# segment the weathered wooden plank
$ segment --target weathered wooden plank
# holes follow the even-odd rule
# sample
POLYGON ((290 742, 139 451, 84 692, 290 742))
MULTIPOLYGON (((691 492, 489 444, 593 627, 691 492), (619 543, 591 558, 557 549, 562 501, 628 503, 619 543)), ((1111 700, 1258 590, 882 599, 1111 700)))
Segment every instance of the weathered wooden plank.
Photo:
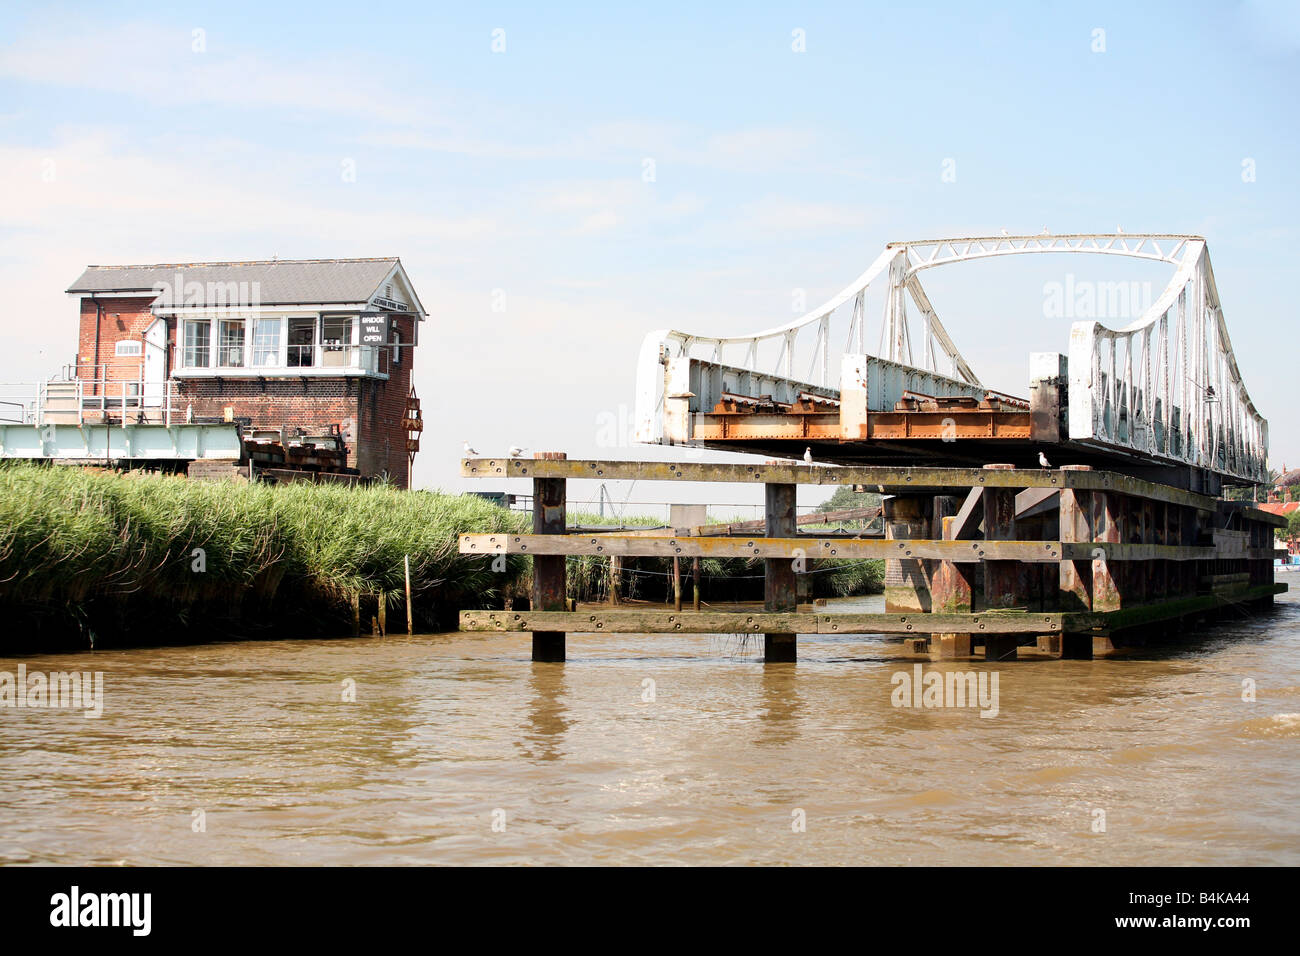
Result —
POLYGON ((1064 615, 1017 611, 1006 611, 966 614, 827 614, 752 612, 641 611, 620 609, 563 612, 497 611, 461 611, 460 628, 464 631, 516 632, 543 629, 575 633, 772 633, 835 634, 925 634, 935 631, 982 633, 1042 633, 1062 630, 1064 615))
POLYGON ((1213 546, 1189 546, 1142 544, 1131 544, 1115 542, 1098 541, 1094 542, 1061 542, 1061 548, 1063 560, 1087 560, 1100 559, 1098 552, 1104 553, 1104 560, 1108 562, 1152 561, 1157 560, 1182 561, 1213 560, 1218 556, 1213 546))
POLYGON ((1169 620, 1177 617, 1255 600, 1286 592, 1289 585, 1276 583, 1256 586, 1229 593, 1210 594, 1188 597, 1103 613, 1093 612, 1068 613, 1064 615, 1064 626, 1067 631, 1078 632, 1093 630, 1111 631, 1169 620))
POLYGON ((690 536, 656 537, 621 534, 518 535, 506 534, 461 534, 458 546, 462 554, 613 555, 624 557, 729 557, 791 559, 801 556, 810 560, 841 559, 929 559, 968 562, 997 559, 1037 563, 1058 561, 1063 557, 1060 541, 952 541, 928 539, 890 540, 875 538, 822 538, 807 536, 777 538, 690 536))
POLYGON ((1216 498, 1106 471, 1072 471, 1056 469, 1012 469, 992 472, 974 468, 803 465, 798 463, 768 464, 594 460, 539 460, 520 458, 462 458, 461 473, 464 477, 507 478, 553 477, 557 478, 611 480, 666 480, 780 483, 824 485, 864 484, 892 494, 955 488, 997 487, 1016 488, 1075 488, 1085 490, 1104 490, 1180 504, 1206 511, 1215 511, 1216 498))

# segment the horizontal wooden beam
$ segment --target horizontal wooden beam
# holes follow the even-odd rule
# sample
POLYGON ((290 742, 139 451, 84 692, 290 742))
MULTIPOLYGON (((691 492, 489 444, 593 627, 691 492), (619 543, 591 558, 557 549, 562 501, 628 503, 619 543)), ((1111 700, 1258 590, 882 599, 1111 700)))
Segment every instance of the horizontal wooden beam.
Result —
POLYGON ((1227 593, 1208 594, 1141 605, 1116 611, 1100 613, 1079 612, 1065 614, 1065 628, 1073 633, 1094 630, 1111 631, 1157 623, 1188 615, 1264 598, 1286 592, 1289 586, 1283 582, 1244 588, 1227 593))
POLYGON ((1180 561, 1212 560, 1220 556, 1216 548, 1212 546, 1185 546, 1127 543, 1087 542, 1062 543, 1062 558, 1068 560, 1087 560, 1100 559, 1108 562, 1149 561, 1153 560, 1180 561))
MULTIPOLYGON (((1066 560, 1103 560, 1110 562, 1212 560, 1220 556, 1215 547, 1096 542, 1063 542, 1050 540, 1014 541, 861 538, 805 536, 774 538, 756 536, 744 537, 651 535, 631 533, 590 533, 557 535, 508 534, 466 534, 459 537, 459 552, 468 555, 522 554, 616 556, 621 557, 803 558, 811 560, 844 560, 904 558, 943 560, 962 563, 996 560, 1042 563, 1066 560)), ((1272 550, 1254 548, 1232 557, 1249 559, 1272 559, 1272 550)))
POLYGON ((749 612, 679 612, 656 610, 593 610, 568 612, 494 611, 460 611, 460 630, 480 632, 562 631, 570 634, 611 633, 663 634, 670 633, 712 634, 755 633, 848 634, 1003 633, 1052 633, 1061 631, 1065 615, 1022 611, 1004 611, 968 614, 828 614, 749 612))
MULTIPOLYGON (((459 536, 460 554, 600 555, 626 557, 805 558, 810 560, 914 558, 967 562, 1002 560, 1036 563, 1060 561, 1064 553, 1060 541, 957 541, 924 539, 906 540, 806 536, 777 538, 753 537, 677 536, 665 537, 613 534, 532 535, 528 534, 469 534, 459 536)), ((1112 545, 1115 549, 1135 546, 1112 545)))
POLYGON ((765 464, 558 459, 540 460, 528 458, 474 458, 461 460, 462 477, 503 478, 554 478, 608 480, 679 480, 683 481, 785 483, 820 485, 869 485, 885 493, 914 493, 959 488, 1066 488, 1109 491, 1211 511, 1216 508, 1215 498, 1107 471, 1035 469, 921 468, 878 466, 828 466, 791 463, 765 464))

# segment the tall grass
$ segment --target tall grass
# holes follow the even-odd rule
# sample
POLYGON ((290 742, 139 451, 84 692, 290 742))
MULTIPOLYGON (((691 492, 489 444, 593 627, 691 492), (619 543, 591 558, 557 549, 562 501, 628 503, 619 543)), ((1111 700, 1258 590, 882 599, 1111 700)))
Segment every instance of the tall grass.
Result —
POLYGON ((10 621, 0 648, 172 639, 281 630, 287 623, 342 632, 351 628, 353 599, 362 599, 367 628, 378 593, 390 599, 390 629, 404 616, 404 557, 409 555, 415 615, 421 625, 446 624, 460 607, 483 607, 498 601, 528 566, 524 558, 510 557, 504 573, 491 571, 489 562, 457 553, 457 534, 521 531, 527 519, 473 496, 401 491, 390 487, 349 488, 340 485, 207 483, 165 476, 129 476, 15 462, 0 468, 0 601, 10 621))
MULTIPOLYGON (((700 560, 702 601, 762 600, 764 560, 748 558, 704 558, 700 560)), ((884 561, 834 560, 810 560, 808 569, 812 597, 848 596, 879 592, 883 589, 884 561)), ((672 600, 672 558, 624 558, 621 596, 659 602, 672 600)), ((609 559, 603 556, 570 556, 566 563, 569 596, 581 601, 603 601, 608 599, 609 559)), ((589 513, 569 512, 567 524, 590 526, 658 527, 664 524, 663 519, 655 516, 607 517, 589 513)), ((692 599, 691 561, 681 561, 683 598, 688 602, 692 599)))
MULTIPOLYGON (((110 473, 13 461, 0 467, 0 610, 6 617, 0 650, 311 634, 351 633, 355 601, 359 601, 366 631, 382 594, 388 603, 390 631, 405 626, 403 558, 409 556, 415 621, 420 628, 453 627, 458 609, 497 606, 528 593, 532 559, 510 555, 502 572, 483 556, 460 556, 456 536, 465 533, 505 533, 529 530, 531 519, 475 497, 374 486, 366 488, 305 484, 273 485, 195 481, 174 477, 110 473)), ((762 561, 706 558, 700 561, 705 601, 762 599, 762 561)), ((812 562, 813 596, 858 594, 881 589, 883 562, 812 562)), ((657 601, 671 600, 671 558, 625 559, 622 596, 657 601)), ((569 596, 584 601, 608 600, 609 563, 604 555, 568 558, 569 596)), ((570 512, 569 525, 659 526, 662 520, 648 515, 616 519, 570 512)), ((682 566, 685 599, 690 600, 690 562, 682 566)))

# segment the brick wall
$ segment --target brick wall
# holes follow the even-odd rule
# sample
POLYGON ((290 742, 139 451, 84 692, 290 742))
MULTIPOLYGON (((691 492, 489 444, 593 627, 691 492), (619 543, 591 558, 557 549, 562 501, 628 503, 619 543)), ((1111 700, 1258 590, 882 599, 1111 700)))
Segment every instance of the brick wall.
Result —
POLYGON ((393 317, 393 327, 400 332, 403 346, 400 365, 381 364, 389 373, 388 382, 372 380, 366 382, 358 404, 359 435, 358 452, 359 468, 366 474, 377 474, 386 469, 404 488, 409 480, 409 461, 405 447, 407 434, 401 426, 410 384, 414 349, 408 344, 413 341, 412 330, 414 320, 409 317, 393 317))
POLYGON ((136 298, 110 298, 98 300, 100 311, 98 357, 96 359, 96 300, 83 297, 81 301, 77 361, 82 377, 105 377, 112 380, 138 381, 143 367, 143 345, 139 356, 118 358, 115 354, 116 342, 126 339, 141 342, 145 331, 155 318, 149 309, 154 296, 136 298), (104 375, 97 374, 92 368, 96 364, 105 365, 104 375))
MULTIPOLYGON (((412 317, 393 317, 393 327, 400 332, 403 344, 401 364, 391 365, 391 350, 387 350, 379 368, 388 372, 389 380, 321 377, 294 379, 176 379, 180 412, 192 405, 194 416, 222 417, 227 406, 233 407, 233 416, 250 418, 256 427, 301 429, 323 434, 332 423, 340 426, 348 450, 347 464, 369 477, 387 471, 401 487, 409 486, 409 462, 405 448, 406 434, 402 426, 414 358, 412 317)), ((143 357, 115 358, 115 342, 126 337, 138 341, 154 318, 150 311, 151 297, 99 300, 103 313, 100 321, 99 359, 95 359, 96 306, 89 297, 81 300, 78 361, 84 378, 92 376, 88 367, 97 361, 105 365, 109 379, 136 381, 141 373, 143 357)), ((174 360, 175 320, 169 322, 168 348, 174 360)))

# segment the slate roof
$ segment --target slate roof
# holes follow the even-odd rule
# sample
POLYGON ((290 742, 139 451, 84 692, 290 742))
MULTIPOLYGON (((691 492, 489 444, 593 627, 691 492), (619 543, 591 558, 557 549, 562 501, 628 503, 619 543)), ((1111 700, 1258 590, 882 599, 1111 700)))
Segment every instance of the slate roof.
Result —
POLYGON ((137 265, 89 266, 66 292, 76 294, 151 292, 162 289, 157 305, 172 305, 171 293, 179 281, 185 284, 182 302, 186 305, 277 305, 362 303, 372 296, 400 259, 392 258, 284 260, 137 265), (202 287, 203 301, 196 301, 194 282, 202 287), (218 301, 207 302, 208 290, 216 290, 211 297, 218 301))

